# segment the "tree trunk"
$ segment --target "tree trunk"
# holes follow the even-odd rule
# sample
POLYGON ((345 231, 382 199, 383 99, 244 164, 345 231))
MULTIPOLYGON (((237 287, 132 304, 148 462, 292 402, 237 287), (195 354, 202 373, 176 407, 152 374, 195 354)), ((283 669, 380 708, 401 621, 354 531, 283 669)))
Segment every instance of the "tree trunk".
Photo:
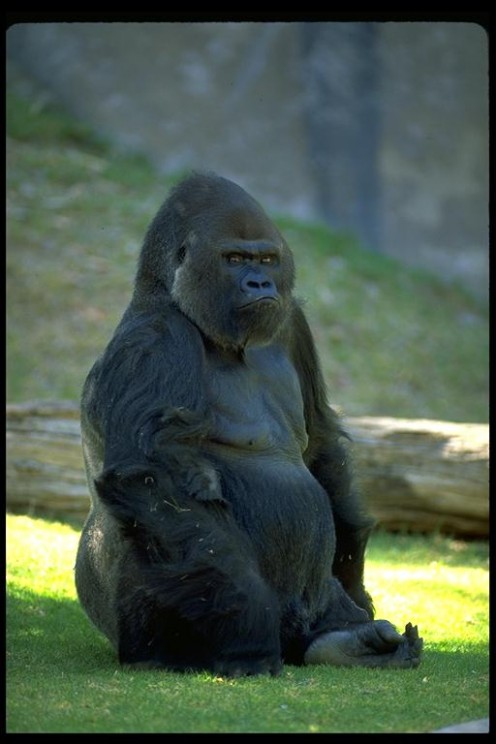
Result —
MULTIPOLYGON (((352 439, 352 453, 357 484, 364 495, 369 509, 380 525, 387 529, 420 532, 438 531, 459 536, 487 538, 489 530, 489 486, 488 482, 489 426, 480 424, 463 424, 438 421, 367 417, 345 419, 345 425, 352 439)), ((72 402, 46 402, 7 405, 7 508, 16 512, 63 514, 82 519, 87 513, 90 503, 82 455, 78 406, 72 402)))

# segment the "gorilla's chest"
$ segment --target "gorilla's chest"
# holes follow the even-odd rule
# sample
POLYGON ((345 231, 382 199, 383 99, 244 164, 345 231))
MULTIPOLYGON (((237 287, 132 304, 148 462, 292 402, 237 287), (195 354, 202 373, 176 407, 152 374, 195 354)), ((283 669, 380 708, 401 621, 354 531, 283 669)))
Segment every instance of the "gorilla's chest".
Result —
POLYGON ((332 562, 333 544, 332 518, 328 496, 306 467, 302 456, 307 446, 308 439, 305 427, 302 396, 296 371, 283 351, 275 347, 265 347, 249 352, 242 364, 231 361, 221 364, 212 361, 209 377, 209 401, 215 424, 209 444, 225 467, 224 496, 231 504, 235 518, 253 542, 262 573, 288 602, 319 587, 327 575, 327 568, 332 562))
POLYGON ((286 458, 299 460, 307 445, 302 396, 296 371, 283 351, 277 346, 256 348, 248 351, 243 361, 213 357, 208 362, 209 405, 214 418, 214 428, 211 439, 217 443, 232 447, 244 453, 283 453, 286 458))

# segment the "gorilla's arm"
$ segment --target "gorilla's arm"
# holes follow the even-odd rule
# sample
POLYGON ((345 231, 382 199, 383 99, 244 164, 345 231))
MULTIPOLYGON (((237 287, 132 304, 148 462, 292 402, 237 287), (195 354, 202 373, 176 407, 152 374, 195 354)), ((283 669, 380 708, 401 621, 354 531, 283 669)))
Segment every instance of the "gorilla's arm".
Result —
POLYGON ((117 462, 135 461, 138 449, 144 456, 152 457, 156 433, 164 430, 164 419, 171 411, 184 409, 200 413, 205 404, 203 364, 203 348, 198 330, 172 306, 167 311, 157 314, 144 312, 136 314, 127 313, 102 357, 96 362, 88 377, 83 392, 81 407, 81 422, 88 473, 94 480, 106 468, 117 462))
POLYGON ((342 428, 338 416, 328 403, 325 384, 312 334, 302 309, 295 303, 293 312, 292 335, 290 343, 291 355, 299 376, 304 402, 305 418, 309 442, 305 457, 306 463, 312 473, 328 493, 332 506, 336 532, 336 549, 332 573, 339 579, 350 596, 373 617, 372 601, 363 586, 364 554, 368 538, 374 522, 362 507, 359 497, 353 486, 345 441, 348 437, 342 428))
POLYGON ((173 465, 169 473, 160 465, 126 463, 106 470, 96 483, 99 496, 121 527, 125 540, 121 558, 121 578, 117 589, 119 658, 122 663, 182 669, 207 667, 216 673, 237 676, 265 673, 278 674, 281 666, 279 633, 280 611, 277 595, 261 576, 253 550, 233 519, 228 504, 211 497, 207 479, 204 484, 206 492, 198 491, 193 496, 183 490, 180 483, 196 459, 177 444, 171 449, 173 465))

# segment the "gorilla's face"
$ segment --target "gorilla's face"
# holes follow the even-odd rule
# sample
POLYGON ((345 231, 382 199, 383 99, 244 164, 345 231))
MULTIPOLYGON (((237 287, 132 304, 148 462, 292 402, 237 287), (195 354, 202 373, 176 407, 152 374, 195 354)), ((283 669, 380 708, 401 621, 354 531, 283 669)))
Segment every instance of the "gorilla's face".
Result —
POLYGON ((198 235, 192 231, 182 248, 181 261, 175 272, 171 293, 181 310, 218 346, 240 348, 250 344, 261 344, 270 342, 283 322, 288 309, 287 305, 292 285, 292 263, 282 243, 268 237, 264 239, 244 239, 234 235, 198 235))
MULTIPOLYGON (((292 255, 283 238, 259 205, 238 186, 223 178, 208 176, 195 176, 179 186, 164 205, 162 218, 155 228, 155 247, 159 242, 157 235, 160 226, 167 230, 168 241, 161 241, 165 255, 161 260, 167 264, 167 288, 174 301, 185 315, 191 319, 211 341, 218 346, 239 350, 250 344, 265 344, 274 338, 289 313, 289 306, 294 280, 294 265, 292 255)), ((152 259, 157 269, 156 254, 152 259)))

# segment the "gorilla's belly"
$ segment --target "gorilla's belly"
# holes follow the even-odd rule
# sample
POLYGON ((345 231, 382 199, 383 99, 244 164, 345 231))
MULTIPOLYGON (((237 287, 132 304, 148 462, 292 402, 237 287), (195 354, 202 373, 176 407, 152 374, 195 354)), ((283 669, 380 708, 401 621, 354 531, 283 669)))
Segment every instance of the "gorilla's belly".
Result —
POLYGON ((262 573, 287 599, 317 594, 330 575, 335 548, 334 524, 328 495, 301 461, 290 462, 284 453, 273 454, 239 453, 231 456, 223 459, 225 476, 223 485, 225 498, 231 503, 234 515, 240 526, 250 537, 256 551, 262 573))

